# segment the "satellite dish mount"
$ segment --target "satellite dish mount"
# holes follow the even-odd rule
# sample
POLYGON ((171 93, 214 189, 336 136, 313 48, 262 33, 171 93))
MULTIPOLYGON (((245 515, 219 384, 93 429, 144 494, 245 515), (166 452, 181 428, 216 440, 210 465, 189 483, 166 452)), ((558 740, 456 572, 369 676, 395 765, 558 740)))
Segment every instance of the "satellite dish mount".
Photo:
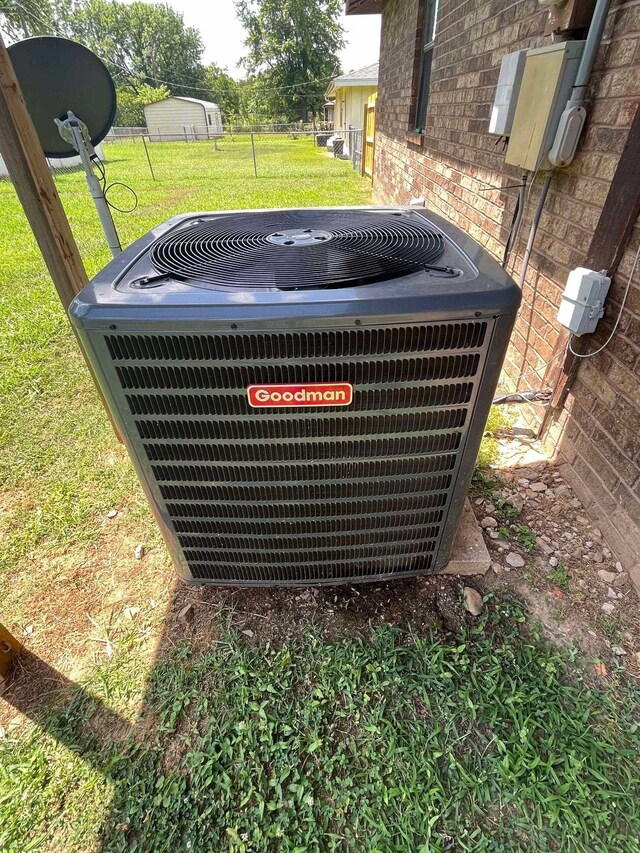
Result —
POLYGON ((100 180, 94 171, 94 164, 102 165, 94 148, 106 136, 114 121, 116 108, 116 96, 114 83, 104 63, 83 45, 65 38, 49 36, 42 36, 27 39, 9 46, 8 51, 27 106, 46 158, 63 158, 79 155, 89 188, 111 251, 114 257, 122 251, 109 206, 100 180))
POLYGON ((72 111, 68 111, 66 119, 62 120, 58 118, 54 119, 62 139, 69 143, 78 152, 85 174, 87 183, 97 211, 109 247, 114 257, 121 253, 122 249, 109 207, 100 182, 94 171, 93 161, 99 158, 92 144, 87 127, 72 111))

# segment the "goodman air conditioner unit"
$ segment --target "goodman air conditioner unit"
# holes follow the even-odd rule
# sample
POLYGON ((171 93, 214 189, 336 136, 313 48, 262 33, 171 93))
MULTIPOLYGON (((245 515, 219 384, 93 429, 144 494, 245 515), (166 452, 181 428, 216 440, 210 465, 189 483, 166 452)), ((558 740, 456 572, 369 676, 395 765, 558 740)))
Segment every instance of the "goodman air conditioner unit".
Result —
POLYGON ((446 565, 520 298, 519 289, 483 249, 452 225, 416 209, 332 209, 208 213, 176 217, 148 234, 110 263, 72 302, 71 317, 138 472, 181 578, 192 582, 242 585, 309 584, 378 580, 435 571, 446 565))

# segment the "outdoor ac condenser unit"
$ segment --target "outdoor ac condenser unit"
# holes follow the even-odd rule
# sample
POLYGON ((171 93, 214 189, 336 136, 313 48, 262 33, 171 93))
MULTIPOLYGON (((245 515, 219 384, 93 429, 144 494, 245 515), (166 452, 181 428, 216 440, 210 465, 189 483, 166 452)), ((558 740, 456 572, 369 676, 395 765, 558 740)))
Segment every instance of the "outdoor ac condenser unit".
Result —
POLYGON ((111 262, 72 302, 71 317, 144 486, 180 576, 190 582, 247 585, 330 583, 385 579, 434 571, 446 565, 520 298, 518 287, 476 242, 439 218, 414 209, 335 208, 208 213, 176 217, 148 234, 111 262))

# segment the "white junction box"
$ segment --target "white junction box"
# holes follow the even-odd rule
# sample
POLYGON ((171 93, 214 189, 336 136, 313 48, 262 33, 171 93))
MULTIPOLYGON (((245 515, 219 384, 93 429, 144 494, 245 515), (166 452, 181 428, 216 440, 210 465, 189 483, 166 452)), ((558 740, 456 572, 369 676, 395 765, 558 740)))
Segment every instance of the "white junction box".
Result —
POLYGON ((522 77, 524 70, 527 50, 519 50, 503 56, 501 62, 500 72, 490 119, 489 133, 505 136, 510 136, 513 119, 515 113, 522 77))
POLYGON ((562 297, 557 317, 559 322, 577 336, 594 331, 604 312, 604 303, 612 279, 601 273, 580 267, 570 272, 562 297))

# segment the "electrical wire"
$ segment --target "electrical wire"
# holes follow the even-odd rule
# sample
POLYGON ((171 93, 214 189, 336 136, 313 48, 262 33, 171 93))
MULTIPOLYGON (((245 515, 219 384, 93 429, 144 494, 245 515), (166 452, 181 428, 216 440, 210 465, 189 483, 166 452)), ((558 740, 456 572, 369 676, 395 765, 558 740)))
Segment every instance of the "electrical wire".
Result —
MULTIPOLYGON (((238 81, 238 83, 254 92, 266 91, 277 92, 309 86, 319 83, 327 83, 337 75, 331 75, 298 83, 280 86, 274 86, 268 83, 257 80, 238 81)), ((174 81, 157 78, 147 74, 143 74, 145 79, 171 87, 173 86, 195 92, 202 92, 210 95, 221 94, 236 94, 237 90, 212 87, 192 86, 178 81, 174 81)), ((33 21, 47 27, 51 25, 46 21, 18 2, 14 5, 28 15, 33 21)), ((129 77, 133 76, 132 70, 109 59, 107 61, 109 65, 123 72, 129 77)), ((10 7, 0 6, 0 14, 4 11, 10 11, 10 7)))
POLYGON ((511 392, 500 395, 494 398, 492 402, 493 405, 498 405, 514 403, 538 403, 544 405, 548 405, 552 395, 552 389, 548 388, 537 391, 525 392, 511 392))
POLYGON ((608 338, 599 348, 592 352, 586 353, 579 353, 574 350, 572 346, 573 337, 569 342, 568 348, 570 353, 577 358, 590 358, 602 352, 608 345, 614 336, 620 323, 626 302, 637 266, 640 259, 640 244, 635 255, 633 263, 627 282, 619 312, 611 332, 608 338))
MULTIPOLYGON (((298 88, 324 82, 328 82, 338 75, 333 75, 325 77, 317 78, 303 82, 281 86, 276 86, 257 80, 237 81, 247 87, 256 87, 258 91, 262 89, 272 92, 298 88)), ((211 87, 191 86, 178 81, 170 81, 144 74, 145 79, 171 86, 175 86, 190 90, 204 93, 235 94, 236 90, 211 87)), ((33 21, 47 27, 51 26, 51 22, 37 15, 16 0, 14 5, 29 16, 33 21)), ((124 72, 130 77, 134 73, 125 66, 120 65, 112 60, 107 60, 110 65, 124 72)), ((0 13, 10 11, 12 7, 0 6, 0 13)))
POLYGON ((139 201, 138 196, 134 189, 128 185, 120 181, 112 182, 108 184, 107 182, 105 165, 98 155, 96 153, 90 158, 98 170, 100 177, 102 193, 108 205, 114 210, 121 213, 126 214, 132 213, 137 209, 139 201), (123 208, 119 207, 109 200, 108 195, 109 191, 118 186, 123 187, 132 194, 134 200, 133 205, 129 208, 123 208))
POLYGON ((524 211, 525 197, 528 175, 526 171, 522 177, 520 184, 514 186, 519 186, 519 192, 514 209, 509 232, 505 245, 501 266, 506 269, 512 251, 517 242, 521 223, 524 211))

